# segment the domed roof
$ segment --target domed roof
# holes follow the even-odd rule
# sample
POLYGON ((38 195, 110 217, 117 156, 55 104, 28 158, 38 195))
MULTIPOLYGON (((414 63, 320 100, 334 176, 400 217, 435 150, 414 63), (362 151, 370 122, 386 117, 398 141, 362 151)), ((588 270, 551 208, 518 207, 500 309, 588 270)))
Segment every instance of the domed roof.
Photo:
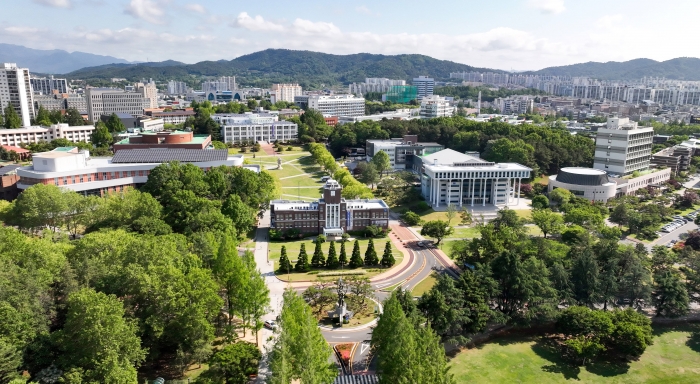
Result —
POLYGON ((567 167, 561 169, 556 178, 556 181, 568 184, 588 186, 599 186, 610 182, 606 172, 598 169, 578 167, 567 167))

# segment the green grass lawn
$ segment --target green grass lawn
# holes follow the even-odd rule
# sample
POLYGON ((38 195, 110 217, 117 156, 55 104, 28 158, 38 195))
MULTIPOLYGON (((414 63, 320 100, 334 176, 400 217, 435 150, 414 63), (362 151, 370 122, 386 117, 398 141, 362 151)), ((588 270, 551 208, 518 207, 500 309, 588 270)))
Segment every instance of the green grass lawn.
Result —
POLYGON ((422 296, 426 292, 430 290, 435 284, 437 280, 435 276, 431 274, 415 286, 412 291, 413 296, 422 296))
POLYGON ((639 360, 628 364, 618 365, 595 363, 582 367, 571 366, 562 360, 559 350, 554 349, 537 337, 504 337, 472 349, 460 352, 449 362, 457 383, 535 383, 540 384, 574 382, 581 383, 700 383, 700 344, 697 337, 690 340, 691 333, 700 331, 700 324, 678 326, 655 326, 654 344, 647 348, 639 360))
POLYGON ((549 176, 545 175, 541 175, 543 176, 536 177, 533 181, 532 184, 537 184, 548 185, 549 176))
MULTIPOLYGON (((288 257, 294 266, 297 259, 302 243, 304 243, 306 248, 306 252, 310 261, 313 256, 315 245, 310 239, 305 240, 274 242, 269 243, 269 259, 273 261, 275 270, 279 268, 279 258, 282 246, 286 247, 288 257)), ((289 277, 290 281, 303 281, 316 280, 316 275, 307 273, 291 273, 289 277)), ((383 239, 373 239, 378 258, 381 260, 385 244, 390 241, 387 237, 383 239)), ((364 269, 367 273, 363 276, 371 277, 383 272, 384 270, 377 267, 359 268, 358 270, 364 269)), ((359 239, 360 251, 363 259, 370 239, 359 239)), ((392 252, 397 265, 403 260, 403 254, 395 248, 392 243, 392 252)), ((351 258, 354 241, 346 243, 346 252, 348 259, 351 258)), ((324 254, 327 257, 330 244, 327 240, 322 246, 324 254)), ((287 274, 283 273, 278 276, 280 279, 287 280, 287 274)), ((340 243, 336 243, 335 248, 338 255, 340 251, 340 243)), ((326 271, 322 268, 321 272, 326 271)))
POLYGON ((317 188, 304 188, 302 185, 299 189, 295 186, 282 189, 282 194, 289 195, 312 198, 317 199, 321 197, 321 193, 320 186, 317 188))

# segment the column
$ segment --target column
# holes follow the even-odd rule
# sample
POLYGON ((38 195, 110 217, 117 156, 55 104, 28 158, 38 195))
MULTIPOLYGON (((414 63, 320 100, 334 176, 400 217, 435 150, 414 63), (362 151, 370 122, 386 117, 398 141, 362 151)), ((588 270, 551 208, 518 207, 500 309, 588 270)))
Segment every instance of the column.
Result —
POLYGON ((485 206, 485 202, 486 186, 486 180, 485 178, 481 180, 482 184, 483 184, 482 189, 482 206, 485 206))
POLYGON ((509 206, 512 198, 513 197, 512 194, 513 192, 510 190, 512 189, 514 190, 515 185, 511 182, 514 181, 510 178, 509 177, 507 182, 506 201, 506 206, 509 206))
POLYGON ((441 190, 441 179, 438 179, 438 181, 436 184, 436 203, 435 207, 439 207, 439 203, 441 190))
POLYGON ((464 179, 462 178, 460 178, 459 195, 459 205, 460 209, 462 207, 463 199, 463 185, 464 179))
POLYGON ((516 181, 518 181, 517 198, 517 204, 521 203, 520 202, 520 188, 522 183, 522 179, 520 178, 516 181))
POLYGON ((475 185, 475 179, 473 178, 470 179, 471 189, 471 207, 475 206, 474 205, 474 201, 475 185))
POLYGON ((446 200, 446 206, 449 206, 451 203, 451 188, 452 180, 454 179, 449 179, 448 181, 447 179, 447 183, 446 200))

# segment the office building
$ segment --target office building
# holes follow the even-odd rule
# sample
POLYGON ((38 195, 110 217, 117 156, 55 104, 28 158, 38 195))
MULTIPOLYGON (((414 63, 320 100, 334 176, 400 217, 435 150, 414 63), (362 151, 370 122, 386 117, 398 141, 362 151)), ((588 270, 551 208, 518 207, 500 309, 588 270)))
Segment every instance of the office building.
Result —
POLYGON ((188 93, 188 87, 186 83, 184 82, 172 80, 168 82, 167 89, 168 94, 173 95, 182 95, 188 93))
POLYGON ((144 108, 150 107, 150 100, 146 98, 140 93, 133 93, 111 88, 86 88, 86 96, 88 119, 93 122, 97 122, 101 115, 110 115, 113 113, 125 113, 134 116, 142 115, 144 108))
POLYGON ((138 118, 138 125, 141 129, 142 132, 159 132, 164 130, 164 120, 159 118, 138 118))
POLYGON ((33 96, 35 107, 35 111, 38 111, 40 106, 44 109, 51 111, 64 110, 71 108, 76 109, 81 114, 87 114, 87 104, 83 95, 75 94, 55 93, 48 95, 35 95, 33 96))
POLYGON ((0 145, 19 146, 22 144, 32 144, 44 141, 48 142, 56 139, 63 138, 73 142, 90 142, 91 135, 94 131, 95 127, 91 125, 81 126, 70 126, 67 124, 56 124, 48 127, 33 126, 16 129, 0 129, 0 145))
POLYGON ((76 109, 82 115, 88 115, 87 103, 85 95, 79 94, 68 94, 68 96, 65 100, 66 105, 67 109, 76 109))
MULTIPOLYGON (((365 99, 362 97, 356 97, 352 95, 343 94, 345 95, 308 95, 307 103, 309 109, 313 109, 318 111, 325 116, 361 116, 365 114, 365 99)), ((295 102, 299 101, 299 96, 295 97, 295 102)))
POLYGON ((449 117, 453 115, 455 109, 446 98, 436 95, 429 95, 431 96, 426 96, 421 99, 420 112, 420 117, 424 118, 449 117))
MULTIPOLYGON (((59 147, 52 151, 33 154, 33 165, 17 169, 20 180, 17 186, 21 191, 35 184, 51 184, 86 195, 96 195, 101 196, 111 192, 119 192, 128 187, 139 187, 146 183, 151 170, 161 164, 173 161, 193 164, 205 170, 219 166, 243 166, 243 155, 228 156, 228 150, 200 149, 127 149, 118 151, 113 158, 91 158, 89 151, 80 150, 76 147, 59 147)), ((259 172, 259 166, 244 166, 252 171, 259 172)))
POLYGON ((146 132, 131 136, 116 143, 113 146, 115 153, 120 150, 129 149, 169 148, 190 149, 207 149, 211 144, 211 135, 196 135, 192 132, 178 131, 172 132, 158 132, 154 133, 146 132))
POLYGON ((284 120, 280 121, 277 116, 266 112, 240 114, 215 114, 211 116, 220 126, 224 143, 233 143, 238 144, 242 142, 261 141, 273 142, 277 140, 283 142, 297 140, 298 136, 298 126, 294 123, 284 120))
POLYGON ((349 231, 360 231, 371 225, 387 230, 389 218, 389 207, 383 200, 375 199, 349 200, 342 197, 342 187, 336 180, 330 179, 324 185, 321 198, 313 202, 281 200, 274 200, 270 202, 271 221, 271 228, 282 232, 294 229, 303 233, 322 234, 326 236, 340 236, 349 231))
POLYGON ((413 79, 413 86, 415 86, 417 91, 417 95, 418 99, 433 95, 435 83, 434 79, 426 76, 421 76, 413 79))
POLYGON ((11 105, 21 120, 22 126, 27 127, 31 126, 31 120, 35 115, 33 97, 33 93, 31 87, 29 70, 26 68, 19 68, 15 63, 4 63, 4 66, 0 70, 0 111, 4 111, 7 106, 11 105))
POLYGON ((369 163, 378 152, 385 152, 389 157, 391 164, 393 170, 411 170, 413 165, 413 156, 425 156, 443 150, 445 146, 435 143, 424 143, 418 142, 418 135, 405 135, 401 138, 394 138, 387 140, 367 140, 366 145, 366 159, 369 163))
POLYGON ((694 152, 694 148, 679 145, 672 147, 666 148, 656 153, 652 154, 650 164, 657 167, 666 167, 671 168, 672 172, 675 174, 682 171, 688 171, 692 157, 694 152))
POLYGON ((302 87, 297 84, 273 84, 270 93, 270 99, 273 104, 277 102, 277 101, 294 102, 294 97, 297 96, 302 95, 302 87))
POLYGON ((417 88, 414 86, 399 85, 389 87, 384 97, 384 101, 389 101, 393 103, 403 104, 407 104, 411 101, 417 99, 417 88))
POLYGON ((195 111, 191 110, 176 110, 160 112, 152 112, 150 113, 152 117, 162 119, 165 124, 180 124, 185 122, 188 117, 195 117, 195 111))
POLYGON ((14 200, 19 194, 19 189, 17 188, 17 184, 19 180, 19 176, 17 174, 17 169, 21 167, 20 165, 8 165, 6 166, 0 166, 0 199, 10 201, 14 200))
POLYGON ((448 205, 463 206, 487 205, 502 206, 515 205, 519 203, 520 187, 523 179, 529 179, 532 169, 517 163, 496 163, 487 161, 473 155, 464 154, 450 149, 445 149, 426 156, 412 156, 412 163, 413 171, 419 174, 421 181, 421 191, 427 202, 434 208, 443 207, 448 205))
POLYGON ((56 93, 68 93, 68 85, 66 79, 56 79, 52 76, 49 78, 31 78, 30 83, 34 94, 49 95, 56 93))
POLYGON ((630 175, 636 171, 643 171, 649 169, 654 131, 652 127, 638 127, 636 122, 631 122, 628 118, 612 117, 608 119, 606 128, 599 128, 597 133, 593 168, 602 170, 613 176, 621 177, 630 175))
POLYGON ((385 78, 366 78, 364 83, 353 83, 349 85, 349 93, 364 96, 367 92, 383 93, 387 92, 391 87, 396 86, 405 86, 406 84, 405 80, 397 80, 385 78))
POLYGON ((501 114, 506 115, 532 113, 534 110, 534 99, 526 96, 520 96, 518 97, 496 98, 493 103, 498 110, 499 110, 501 114))

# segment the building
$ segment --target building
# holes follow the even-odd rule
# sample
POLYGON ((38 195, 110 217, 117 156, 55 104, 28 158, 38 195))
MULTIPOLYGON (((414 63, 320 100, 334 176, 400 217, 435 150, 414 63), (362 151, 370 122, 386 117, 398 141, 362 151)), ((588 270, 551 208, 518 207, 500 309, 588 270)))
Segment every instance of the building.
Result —
MULTIPOLYGON (((116 112, 114 113, 117 117, 122 123, 127 130, 131 128, 139 128, 138 119, 129 113, 116 112)), ((106 124, 112 114, 104 114, 100 116, 100 120, 106 124)))
POLYGON ((335 180, 329 179, 324 186, 321 198, 314 202, 279 200, 270 201, 271 223, 271 228, 280 231, 295 229, 303 233, 323 234, 327 236, 339 236, 350 231, 360 231, 371 225, 379 227, 385 230, 388 228, 389 214, 389 207, 383 200, 375 199, 347 200, 341 196, 342 186, 335 180))
POLYGON ((149 114, 154 118, 158 118, 163 120, 164 124, 180 124, 185 122, 189 116, 194 118, 195 114, 194 110, 171 110, 173 111, 153 112, 149 114))
POLYGON ((378 114, 373 115, 355 116, 342 116, 338 117, 338 124, 353 123, 363 121, 380 121, 384 119, 391 120, 410 120, 418 118, 419 109, 416 108, 412 109, 405 108, 407 109, 398 109, 394 111, 389 111, 378 114))
POLYGON ((501 114, 507 115, 518 114, 532 113, 534 110, 534 99, 526 96, 521 96, 517 97, 499 98, 494 100, 495 107, 499 110, 501 114))
POLYGON ((652 154, 650 162, 652 166, 661 167, 666 167, 671 168, 674 174, 683 171, 687 171, 689 168, 694 149, 690 147, 680 145, 675 147, 666 148, 656 153, 652 154))
POLYGON ((266 112, 254 113, 249 112, 242 114, 215 114, 211 116, 221 127, 221 134, 225 143, 236 143, 256 141, 266 141, 270 142, 277 141, 285 142, 298 139, 298 127, 295 123, 284 120, 280 121, 277 116, 266 112))
POLYGON ((428 96, 432 96, 433 94, 435 83, 434 79, 426 76, 420 76, 417 78, 413 78, 413 86, 415 86, 417 91, 417 98, 421 99, 428 96))
POLYGON ((19 159, 22 160, 26 160, 30 158, 31 158, 31 151, 28 150, 17 146, 4 145, 0 145, 6 152, 10 152, 13 151, 19 155, 19 159))
POLYGON ((388 91, 390 87, 397 86, 405 86, 406 84, 405 80, 396 80, 385 78, 366 78, 364 83, 353 83, 349 85, 349 93, 352 94, 363 96, 367 93, 371 92, 380 93, 384 93, 388 91))
POLYGON ((81 94, 68 94, 68 96, 65 100, 67 109, 76 109, 82 115, 87 115, 88 113, 86 97, 81 94))
POLYGON ((394 138, 387 140, 367 140, 365 149, 366 159, 369 163, 378 152, 385 152, 389 157, 391 164, 393 170, 411 170, 413 162, 412 156, 425 156, 443 150, 445 146, 435 143, 419 143, 417 135, 405 135, 401 138, 394 138))
MULTIPOLYGON (((219 166, 243 166, 243 155, 228 156, 228 150, 198 149, 128 149, 117 152, 113 158, 91 158, 89 151, 79 149, 75 147, 59 147, 52 151, 33 154, 33 165, 17 169, 20 180, 17 186, 21 191, 35 184, 51 184, 86 195, 96 195, 101 196, 109 193, 122 191, 128 187, 138 187, 146 183, 151 170, 161 164, 173 161, 193 164, 205 170, 219 166)), ((252 171, 259 171, 258 166, 245 166, 252 171)))
POLYGON ((144 106, 144 108, 158 108, 158 91, 155 83, 152 79, 147 83, 135 83, 135 91, 141 95, 145 99, 147 99, 147 106, 144 106))
POLYGON ((0 199, 10 201, 14 200, 19 194, 19 189, 17 188, 17 184, 19 180, 19 176, 17 174, 17 169, 21 167, 20 165, 8 165, 6 166, 0 167, 0 199))
POLYGON ((32 87, 31 89, 29 69, 25 68, 18 68, 15 63, 4 63, 4 65, 0 70, 0 111, 3 111, 9 105, 13 106, 21 120, 22 126, 27 127, 31 126, 31 120, 35 115, 32 87))
POLYGON ((592 201, 601 201, 605 202, 609 199, 615 197, 617 193, 617 183, 609 178, 607 173, 602 170, 590 168, 573 167, 561 168, 561 171, 556 175, 549 176, 548 191, 550 192, 557 188, 563 188, 569 191, 578 197, 585 198, 592 201))
POLYGON ((142 115, 144 108, 150 107, 150 100, 146 98, 140 93, 136 93, 126 92, 120 89, 106 88, 86 88, 86 97, 88 118, 93 122, 97 122, 101 115, 110 115, 113 113, 125 113, 134 116, 142 115))
POLYGON ((384 98, 384 101, 389 101, 393 103, 403 104, 407 104, 411 101, 417 99, 417 90, 416 86, 397 85, 395 86, 391 86, 387 91, 384 98))
POLYGON ((652 127, 638 127, 636 122, 630 122, 628 118, 610 117, 605 128, 599 128, 596 137, 596 143, 593 168, 604 170, 610 175, 619 177, 630 175, 636 171, 641 171, 649 169, 654 131, 652 127))
POLYGON ((449 117, 453 115, 455 109, 445 97, 434 95, 429 95, 431 96, 426 96, 421 99, 420 113, 420 117, 424 118, 449 117))
POLYGON ((160 118, 139 118, 138 123, 139 127, 140 127, 142 132, 159 132, 164 130, 164 120, 160 118))
POLYGON ((30 81, 31 87, 34 94, 49 95, 56 93, 68 93, 69 88, 66 79, 56 79, 52 76, 49 78, 31 78, 30 81))
MULTIPOLYGON (((325 116, 363 116, 365 113, 365 99, 361 97, 356 97, 353 95, 308 95, 307 104, 309 109, 313 109, 318 111, 325 116)), ((300 100, 298 95, 295 99, 295 103, 300 100)))
POLYGON ((168 94, 173 95, 182 95, 187 93, 188 91, 188 87, 186 83, 184 82, 172 80, 168 82, 167 89, 168 94))
POLYGON ((70 126, 67 124, 56 124, 48 127, 30 126, 30 127, 15 129, 0 129, 0 145, 19 146, 22 144, 31 144, 43 141, 49 142, 55 139, 64 138, 73 142, 90 142, 91 136, 94 131, 95 127, 91 125, 81 126, 70 126))
POLYGON ((298 84, 273 84, 270 93, 270 97, 273 104, 277 102, 277 101, 294 102, 294 97, 297 96, 302 95, 302 87, 298 84))
POLYGON ((60 111, 66 109, 66 104, 64 96, 67 96, 67 94, 35 94, 33 97, 35 110, 38 114, 38 111, 40 107, 48 111, 60 111))
POLYGON ((324 116, 324 118, 325 124, 331 127, 334 127, 338 125, 339 121, 339 117, 335 116, 324 116))
POLYGON ((170 148, 191 149, 207 149, 211 144, 211 135, 196 135, 192 132, 178 131, 172 132, 143 133, 131 136, 115 143, 113 147, 115 152, 126 149, 170 148))
POLYGON ((412 163, 413 171, 419 174, 421 181, 421 191, 427 202, 435 208, 452 204, 461 207, 465 205, 471 206, 480 205, 508 206, 519 203, 520 187, 523 179, 529 179, 532 169, 516 163, 497 163, 489 162, 472 155, 465 154, 449 149, 445 149, 426 156, 412 156, 412 163))

